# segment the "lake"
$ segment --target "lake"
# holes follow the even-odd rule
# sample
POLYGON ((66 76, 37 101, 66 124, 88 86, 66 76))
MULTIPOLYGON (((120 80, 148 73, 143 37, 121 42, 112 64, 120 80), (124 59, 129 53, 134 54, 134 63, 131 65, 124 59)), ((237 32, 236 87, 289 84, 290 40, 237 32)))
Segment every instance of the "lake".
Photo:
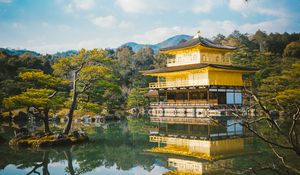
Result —
MULTIPOLYGON (((96 124, 77 124, 73 127, 80 127, 84 128, 90 137, 91 141, 90 143, 58 148, 45 148, 36 150, 26 149, 13 149, 9 147, 7 142, 1 144, 0 149, 0 175, 42 174, 46 175, 51 174, 55 175, 66 174, 81 174, 92 175, 96 174, 111 175, 123 174, 127 175, 145 175, 150 174, 154 175, 165 174, 235 174, 242 173, 251 174, 251 168, 258 168, 269 165, 279 166, 277 160, 273 155, 267 146, 254 137, 238 124, 231 125, 235 121, 222 121, 223 124, 194 125, 170 124, 157 124, 142 120, 131 120, 96 124), (224 122, 227 126, 223 126, 224 122)), ((1 123, 0 131, 2 137, 7 140, 13 136, 14 129, 20 125, 13 123, 1 123)), ((42 128, 39 124, 27 124, 23 125, 33 130, 38 130, 42 128)), ((270 169, 263 169, 257 172, 259 174, 278 174, 270 169)), ((62 126, 58 124, 52 124, 52 130, 59 130, 62 126)))

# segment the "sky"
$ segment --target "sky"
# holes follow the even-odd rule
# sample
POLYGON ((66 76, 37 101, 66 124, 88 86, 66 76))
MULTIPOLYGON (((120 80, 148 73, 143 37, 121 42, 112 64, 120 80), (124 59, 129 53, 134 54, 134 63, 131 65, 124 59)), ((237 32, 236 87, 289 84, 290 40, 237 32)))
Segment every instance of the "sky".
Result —
POLYGON ((135 42, 145 44, 155 44, 175 35, 180 34, 194 35, 199 30, 202 36, 210 38, 220 33, 226 36, 236 30, 242 33, 248 33, 252 34, 259 29, 268 32, 291 33, 296 32, 300 32, 300 0, 248 0, 247 2, 244 0, 0 0, 0 47, 18 49, 24 49, 33 50, 42 53, 54 53, 60 51, 97 48, 115 48, 127 42, 135 42))

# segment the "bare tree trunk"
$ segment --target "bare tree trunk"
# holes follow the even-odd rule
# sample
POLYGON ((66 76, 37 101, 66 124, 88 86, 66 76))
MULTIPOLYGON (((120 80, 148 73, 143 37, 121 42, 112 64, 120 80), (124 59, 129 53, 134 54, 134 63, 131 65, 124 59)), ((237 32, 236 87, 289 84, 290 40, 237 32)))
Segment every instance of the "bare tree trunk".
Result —
POLYGON ((49 109, 45 109, 44 112, 44 119, 43 117, 44 125, 44 132, 46 133, 50 133, 49 120, 49 109))
POLYGON ((48 152, 44 152, 43 161, 43 165, 42 172, 43 170, 43 175, 50 175, 48 168, 49 160, 49 152, 47 151, 48 152))
POLYGON ((41 167, 42 167, 42 169, 43 175, 50 175, 48 168, 49 160, 49 152, 47 151, 48 152, 44 152, 43 155, 43 159, 41 163, 40 164, 36 164, 32 170, 25 175, 29 175, 33 173, 35 174, 39 174, 41 173, 37 172, 37 169, 41 167))
POLYGON ((66 126, 64 130, 64 134, 68 134, 71 128, 74 112, 76 105, 78 92, 77 94, 77 83, 76 85, 77 73, 79 72, 75 71, 74 70, 73 81, 73 93, 71 107, 70 105, 68 116, 68 120, 66 126))
POLYGON ((63 151, 68 162, 68 167, 70 175, 74 175, 75 173, 74 168, 72 162, 72 155, 70 150, 66 150, 68 151, 63 151))

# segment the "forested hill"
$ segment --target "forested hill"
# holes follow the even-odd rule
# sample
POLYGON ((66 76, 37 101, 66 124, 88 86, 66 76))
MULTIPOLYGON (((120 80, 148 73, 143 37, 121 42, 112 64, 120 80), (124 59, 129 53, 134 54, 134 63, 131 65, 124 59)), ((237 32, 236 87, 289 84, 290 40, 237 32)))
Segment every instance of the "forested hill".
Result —
POLYGON ((34 56, 39 56, 43 55, 34 51, 23 49, 14 49, 4 48, 0 48, 0 52, 4 52, 9 55, 21 55, 25 53, 29 53, 34 56))
POLYGON ((169 47, 177 45, 182 42, 186 41, 192 38, 192 36, 186 35, 177 35, 167 39, 166 40, 156 44, 139 44, 134 42, 130 42, 126 43, 121 46, 122 47, 128 46, 131 47, 134 52, 136 52, 143 48, 148 47, 150 47, 156 53, 162 48, 169 47))
MULTIPOLYGON (((213 38, 214 42, 226 45, 236 46, 239 48, 236 52, 232 53, 232 58, 235 64, 260 68, 260 70, 255 76, 255 88, 258 89, 262 96, 269 98, 273 98, 278 96, 286 98, 289 91, 289 97, 299 101, 300 97, 300 40, 300 33, 282 33, 284 34, 274 33, 268 34, 259 30, 254 35, 243 34, 235 30, 232 34, 225 36, 220 34, 213 38)), ((136 106, 141 106, 146 102, 141 94, 151 81, 155 81, 153 78, 141 75, 140 71, 147 70, 160 67, 165 66, 167 55, 157 53, 149 47, 142 47, 135 52, 129 45, 124 45, 116 49, 106 49, 104 55, 107 60, 105 64, 112 72, 114 79, 110 84, 106 84, 96 91, 90 93, 95 94, 89 100, 107 110, 123 109, 136 106)), ((36 70, 41 70, 48 75, 53 73, 52 65, 58 61, 61 57, 65 57, 78 52, 73 51, 51 55, 43 55, 33 52, 20 52, 16 51, 12 52, 6 49, 0 49, 0 101, 8 97, 19 94, 32 85, 21 80, 18 75, 20 72, 36 70)), ((160 47, 166 47, 176 43, 182 42, 190 36, 184 35, 179 35, 179 37, 172 38, 155 46, 160 47)), ((3 102, 0 107, 4 109, 3 102)))

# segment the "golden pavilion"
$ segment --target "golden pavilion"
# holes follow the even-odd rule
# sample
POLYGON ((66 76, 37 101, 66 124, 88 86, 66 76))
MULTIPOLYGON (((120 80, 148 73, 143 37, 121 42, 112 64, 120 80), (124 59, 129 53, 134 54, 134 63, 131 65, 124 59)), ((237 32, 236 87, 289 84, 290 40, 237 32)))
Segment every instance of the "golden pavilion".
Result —
POLYGON ((251 75, 258 70, 255 68, 233 66, 230 57, 230 53, 238 48, 216 44, 209 40, 202 37, 197 33, 192 39, 175 46, 161 49, 160 52, 171 55, 167 60, 166 67, 152 70, 144 71, 143 74, 149 76, 157 77, 157 82, 153 82, 149 84, 150 91, 146 94, 156 97, 156 102, 151 103, 150 109, 151 121, 156 122, 183 123, 199 123, 206 119, 213 117, 224 116, 232 116, 232 109, 238 107, 246 106, 246 101, 244 89, 252 86, 251 75))

